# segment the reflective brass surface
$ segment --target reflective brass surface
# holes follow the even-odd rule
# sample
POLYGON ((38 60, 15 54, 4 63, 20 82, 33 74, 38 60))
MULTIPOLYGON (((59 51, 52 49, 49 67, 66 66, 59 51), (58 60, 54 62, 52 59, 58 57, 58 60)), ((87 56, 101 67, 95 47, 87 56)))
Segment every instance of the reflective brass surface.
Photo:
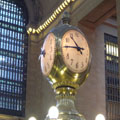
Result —
POLYGON ((75 73, 69 70, 66 66, 64 62, 62 57, 61 44, 61 40, 65 32, 69 30, 76 30, 82 33, 84 37, 85 37, 83 33, 77 28, 67 24, 63 24, 55 28, 50 31, 51 32, 56 36, 56 49, 54 64, 50 73, 48 76, 46 76, 51 85, 52 85, 53 89, 55 89, 56 93, 59 94, 62 92, 64 93, 68 88, 68 87, 72 88, 70 91, 69 93, 72 94, 76 93, 72 90, 73 89, 78 89, 81 84, 85 81, 89 74, 90 65, 91 59, 91 55, 90 55, 88 67, 87 68, 84 72, 80 73, 75 73), (59 90, 56 89, 60 88, 59 89, 59 90), (61 91, 60 89, 61 87, 61 91))

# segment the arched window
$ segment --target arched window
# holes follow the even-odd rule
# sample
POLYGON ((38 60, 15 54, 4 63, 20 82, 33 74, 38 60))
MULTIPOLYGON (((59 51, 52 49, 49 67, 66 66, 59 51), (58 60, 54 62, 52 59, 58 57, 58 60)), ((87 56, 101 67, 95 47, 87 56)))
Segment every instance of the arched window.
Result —
POLYGON ((18 0, 16 4, 16 2, 13 2, 17 0, 0 0, 0 114, 14 115, 17 116, 24 116, 25 112, 25 98, 26 88, 27 68, 27 50, 28 42, 25 28, 27 23, 27 17, 25 14, 25 9, 23 6, 24 2, 23 4, 22 0, 18 0))

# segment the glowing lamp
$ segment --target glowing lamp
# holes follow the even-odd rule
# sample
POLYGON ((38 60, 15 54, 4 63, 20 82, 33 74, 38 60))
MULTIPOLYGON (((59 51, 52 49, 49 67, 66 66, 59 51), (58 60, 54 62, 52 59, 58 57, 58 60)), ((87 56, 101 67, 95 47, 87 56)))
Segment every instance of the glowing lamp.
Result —
POLYGON ((38 120, 33 116, 28 119, 29 120, 38 120))
POLYGON ((57 107, 56 106, 52 106, 52 108, 51 106, 48 112, 48 115, 50 119, 54 119, 58 118, 59 112, 57 107))
POLYGON ((103 114, 98 114, 95 119, 96 120, 105 120, 105 118, 103 114))

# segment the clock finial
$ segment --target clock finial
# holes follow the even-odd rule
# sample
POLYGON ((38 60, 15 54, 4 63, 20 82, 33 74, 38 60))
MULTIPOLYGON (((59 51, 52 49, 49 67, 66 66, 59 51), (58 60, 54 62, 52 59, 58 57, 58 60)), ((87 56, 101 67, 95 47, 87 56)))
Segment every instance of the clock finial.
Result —
POLYGON ((70 24, 70 16, 69 12, 65 11, 62 16, 62 23, 65 24, 70 24))

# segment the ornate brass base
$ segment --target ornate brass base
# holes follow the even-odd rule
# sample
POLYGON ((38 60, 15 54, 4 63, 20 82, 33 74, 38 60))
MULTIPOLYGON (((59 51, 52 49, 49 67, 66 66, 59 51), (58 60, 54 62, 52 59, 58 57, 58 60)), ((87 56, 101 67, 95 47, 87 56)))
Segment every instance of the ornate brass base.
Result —
POLYGON ((45 120, 85 120, 84 116, 78 113, 78 111, 76 109, 74 104, 75 96, 71 95, 67 96, 69 95, 63 95, 65 96, 61 95, 57 95, 56 97, 57 101, 56 107, 57 107, 59 111, 59 115, 58 118, 55 119, 51 119, 48 117, 47 116, 45 120))
POLYGON ((69 96, 69 98, 66 98, 58 99, 57 102, 56 108, 57 107, 59 111, 59 115, 58 120, 84 120, 86 119, 82 116, 84 115, 79 114, 77 110, 76 111, 73 98, 72 96, 72 100, 69 96))

